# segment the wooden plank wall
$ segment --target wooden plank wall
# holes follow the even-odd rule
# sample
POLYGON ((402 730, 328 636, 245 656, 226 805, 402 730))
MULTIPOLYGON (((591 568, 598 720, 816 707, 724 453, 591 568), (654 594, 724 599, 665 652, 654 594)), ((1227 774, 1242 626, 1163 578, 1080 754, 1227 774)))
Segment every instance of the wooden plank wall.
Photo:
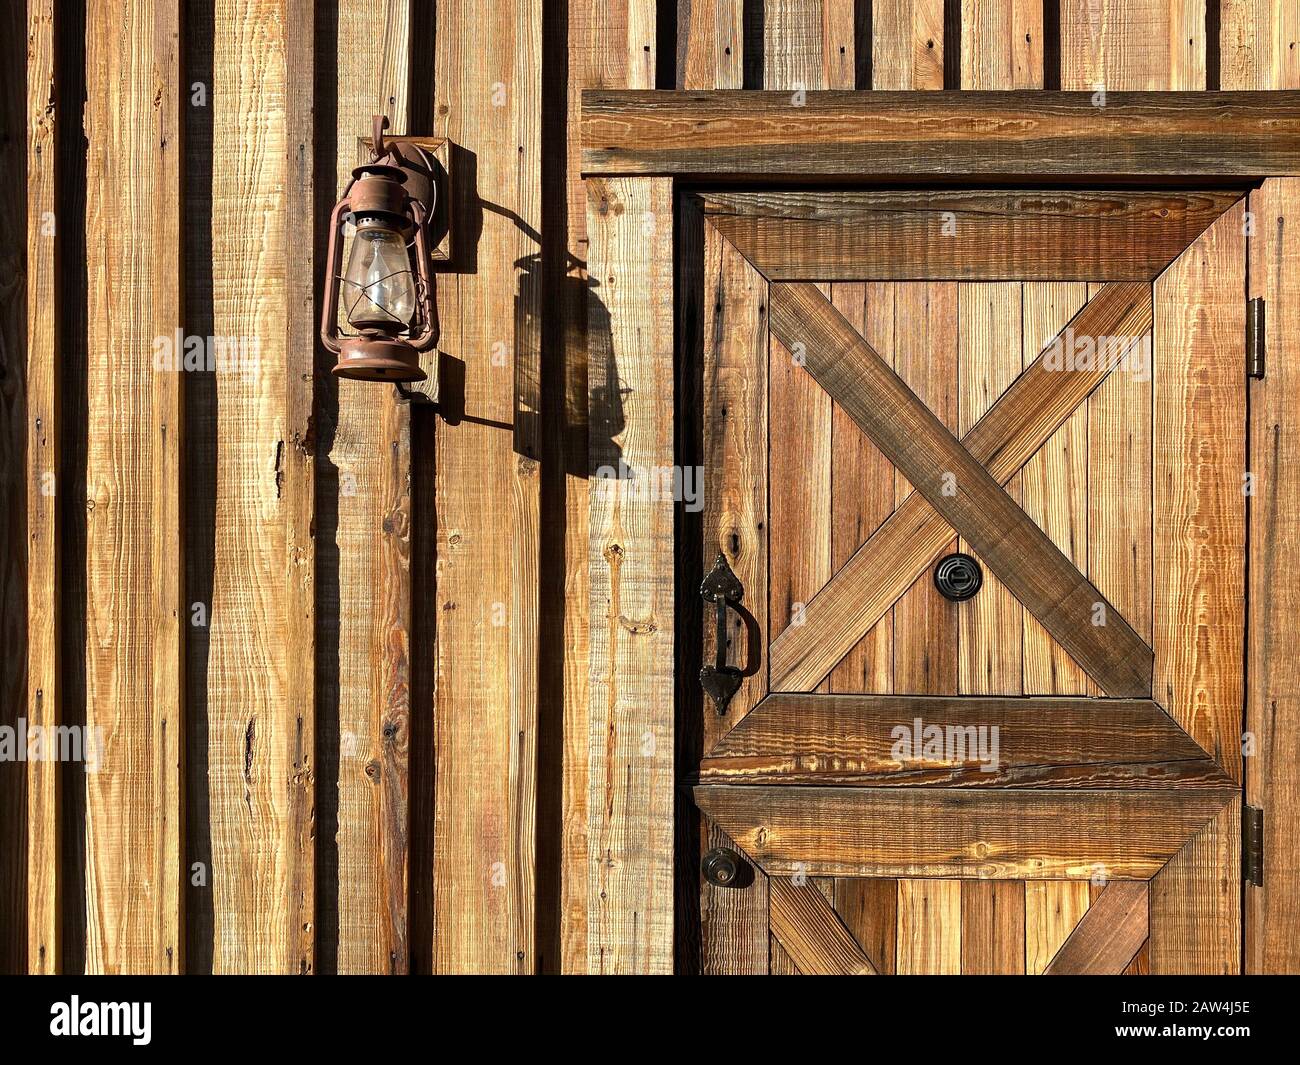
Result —
MULTIPOLYGON (((608 514, 588 494, 588 472, 615 438, 586 417, 587 392, 634 387, 616 438, 637 463, 673 460, 639 420, 670 339, 638 337, 640 221, 599 212, 613 202, 672 221, 665 185, 639 181, 599 193, 589 265, 587 199, 570 146, 564 170, 545 171, 544 127, 572 136, 582 86, 855 87, 1300 88, 1294 13, 1263 0, 962 0, 767 0, 569 0, 569 4, 401 0, 318 6, 310 0, 156 0, 64 7, 32 0, 6 8, 0 107, 25 134, 0 140, 9 173, 25 167, 28 201, 0 207, 0 262, 26 285, 1 287, 0 618, 4 720, 81 722, 104 729, 105 759, 97 774, 0 764, 5 848, 0 849, 0 967, 6 970, 354 972, 666 969, 672 962, 671 851, 663 831, 673 802, 671 698, 647 708, 633 690, 613 692, 610 665, 653 660, 673 640, 671 615, 641 641, 653 568, 670 555, 663 511, 608 514), (391 390, 331 381, 313 342, 321 216, 356 163, 374 111, 388 112, 397 130, 451 135, 466 171, 453 216, 466 241, 439 282, 444 375, 426 390, 440 410, 399 402, 391 390), (255 341, 258 373, 154 373, 153 341, 176 333, 255 341), (593 322, 618 360, 618 380, 584 359, 593 322), (413 645, 413 595, 428 597, 431 619, 413 645), (428 484, 427 524, 414 528, 412 484, 428 484), (427 736, 431 763, 417 768, 411 745, 427 736), (545 102, 564 97, 567 120, 548 119, 545 102), (413 561, 437 581, 413 592, 413 561), (431 675, 413 706, 412 676, 431 675), (559 820, 542 817, 552 789, 559 820)), ((1265 808, 1271 841, 1265 888, 1248 888, 1247 966, 1260 972, 1295 967, 1298 884, 1293 750, 1300 727, 1295 675, 1269 637, 1294 614, 1267 575, 1289 569, 1297 498, 1277 472, 1296 448, 1285 407, 1287 337, 1296 332, 1290 183, 1272 182, 1252 197, 1251 288, 1269 299, 1270 377, 1251 386, 1251 460, 1261 491, 1251 502, 1250 731, 1273 741, 1245 764, 1249 800, 1265 808)), ((980 935, 934 940, 906 916, 935 909, 913 889, 820 884, 882 967, 996 965, 992 923, 1023 920, 1044 953, 1083 907, 1082 900, 991 900, 967 891, 939 908, 980 925, 980 935)), ((1174 870, 1152 887, 1152 914, 1185 915, 1215 900, 1174 870)), ((1162 954, 1153 932, 1153 969, 1232 964, 1233 944, 1211 943, 1192 961, 1162 954)), ((1196 841, 1228 864, 1239 827, 1231 814, 1196 841)), ((1102 395, 1089 408, 1093 423, 1128 416, 1102 395)), ((846 290, 837 301, 872 316, 882 304, 846 290)), ((1123 566, 1102 587, 1123 606, 1123 566)), ((1233 746, 1227 719, 1213 725, 1221 751, 1233 746)), ((816 421, 830 450, 836 435, 831 414, 816 421)))

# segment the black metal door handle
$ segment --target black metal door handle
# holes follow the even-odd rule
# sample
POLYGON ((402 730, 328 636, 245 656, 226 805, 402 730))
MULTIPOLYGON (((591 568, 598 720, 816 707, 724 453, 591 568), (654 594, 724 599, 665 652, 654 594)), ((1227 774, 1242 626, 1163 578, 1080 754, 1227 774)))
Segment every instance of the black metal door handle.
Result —
POLYGON ((739 667, 727 665, 727 606, 738 607, 743 597, 743 586, 730 567, 724 555, 720 552, 712 569, 702 582, 700 592, 705 601, 715 604, 716 632, 715 664, 704 666, 700 672, 700 680, 703 690, 713 701, 719 715, 725 715, 727 706, 741 684, 743 672, 739 667))

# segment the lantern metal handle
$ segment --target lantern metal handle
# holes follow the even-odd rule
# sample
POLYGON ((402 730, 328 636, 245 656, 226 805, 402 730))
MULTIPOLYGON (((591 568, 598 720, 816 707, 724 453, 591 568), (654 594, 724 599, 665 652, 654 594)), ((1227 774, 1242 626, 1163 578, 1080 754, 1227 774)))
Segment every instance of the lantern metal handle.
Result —
POLYGON ((341 351, 338 339, 338 277, 341 269, 342 243, 339 239, 341 218, 351 207, 351 197, 346 194, 336 205, 331 215, 329 226, 329 239, 326 258, 328 269, 326 276, 328 282, 325 287, 320 333, 321 340, 326 349, 337 356, 341 351))

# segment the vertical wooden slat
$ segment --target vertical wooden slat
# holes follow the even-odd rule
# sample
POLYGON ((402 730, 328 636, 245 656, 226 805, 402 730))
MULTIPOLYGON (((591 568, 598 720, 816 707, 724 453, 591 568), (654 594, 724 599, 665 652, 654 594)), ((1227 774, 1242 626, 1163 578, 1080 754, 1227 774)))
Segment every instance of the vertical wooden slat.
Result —
MULTIPOLYGON (((1023 508, 1049 536, 1062 553, 1086 574, 1088 562, 1088 416, 1086 403, 1075 411, 1023 468, 1021 478, 1023 508)), ((1087 286, 1082 283, 1045 283, 1024 283, 1022 290, 1023 311, 1022 364, 1027 367, 1086 302, 1087 286)), ((1024 691, 1028 694, 1087 694, 1088 678, 1068 653, 1064 651, 1029 612, 1024 613, 1024 691)))
POLYGON ((958 880, 934 880, 913 879, 898 881, 897 973, 901 975, 943 974, 960 974, 962 958, 962 882, 958 880))
MULTIPOLYGON (((1021 371, 1022 331, 1021 287, 1019 282, 989 282, 958 285, 959 351, 959 437, 970 431, 1021 371)), ((984 585, 975 597, 958 606, 961 694, 1020 694, 1022 689, 1023 608, 988 567, 983 564, 984 585)), ((1007 494, 1018 502, 1022 475, 1017 473, 1006 485, 1007 494)), ((954 491, 962 491, 962 485, 954 484, 954 491)))
POLYGON ((847 927, 853 934, 880 974, 893 974, 896 970, 896 947, 898 927, 898 893, 896 880, 880 878, 836 878, 834 890, 834 906, 847 927))
POLYGON ((1029 975, 1041 975, 1084 915, 1090 903, 1090 884, 1086 881, 1025 881, 1025 972, 1029 975))
POLYGON ((889 90, 928 89, 938 90, 944 87, 944 0, 872 0, 872 88, 889 90))
POLYGON ((1245 331, 1245 201, 1228 210, 1157 279, 1154 286, 1153 465, 1154 573, 1154 697, 1233 779, 1241 779, 1241 710, 1243 699, 1245 560, 1244 428, 1246 420, 1244 359, 1245 331))
MULTIPOLYGON (((654 0, 572 0, 568 5, 568 118, 567 200, 568 254, 562 310, 565 353, 563 411, 566 455, 565 504, 565 554, 563 758, 562 815, 564 830, 561 863, 561 969, 567 973, 587 972, 588 859, 589 661, 590 618, 587 369, 588 301, 586 192, 579 167, 580 155, 577 145, 581 92, 584 87, 653 88, 654 62, 646 57, 646 48, 653 40, 654 0)), ((593 328, 603 328, 604 319, 597 314, 593 328)))
POLYGON ((313 807, 314 669, 314 443, 311 435, 314 335, 312 303, 311 150, 312 17, 310 4, 268 0, 250 5, 218 1, 213 9, 211 333, 246 344, 257 360, 251 368, 215 369, 213 420, 192 427, 212 440, 214 509, 216 515, 206 676, 207 750, 211 851, 212 965, 214 972, 309 972, 313 965, 314 889, 313 807), (261 116, 252 134, 247 120, 251 111, 261 116), (234 216, 250 220, 243 227, 226 224, 234 216))
MULTIPOLYGON (((54 5, 52 0, 32 0, 27 7, 27 199, 26 416, 8 423, 26 434, 27 605, 26 712, 28 727, 46 730, 60 723, 59 626, 60 571, 56 506, 59 457, 60 407, 56 356, 55 249, 55 125, 58 120, 54 79, 54 5)), ((57 762, 27 762, 26 854, 26 968, 30 973, 53 973, 59 967, 59 806, 57 762)), ((7 865, 16 881, 21 877, 20 825, 5 818, 7 865)), ((7 674, 2 682, 6 706, 21 707, 24 701, 7 697, 15 682, 7 674)), ((8 631, 8 601, 13 569, 4 574, 4 612, 8 631)), ((5 558, 15 562, 23 555, 16 541, 5 558)), ((19 901, 18 891, 6 887, 4 903, 19 901)), ((16 784, 20 766, 4 767, 16 784)), ((21 679, 18 654, 8 655, 21 679)), ((15 518, 22 507, 12 507, 15 518)))
POLYGON ((743 87, 744 67, 744 0, 678 0, 678 32, 677 87, 684 89, 699 88, 738 89, 743 87))
MULTIPOLYGON (((326 726, 329 741, 320 770, 337 772, 337 787, 326 781, 322 824, 328 855, 317 855, 321 867, 323 955, 317 968, 344 973, 383 973, 406 968, 405 817, 404 791, 408 717, 410 410, 387 388, 344 379, 336 384, 337 412, 334 425, 327 425, 322 458, 322 508, 335 519, 332 541, 321 544, 337 571, 320 607, 335 630, 321 633, 322 683, 337 690, 336 720, 326 726)), ((337 99, 334 185, 341 191, 354 167, 369 157, 359 141, 371 133, 371 115, 388 113, 395 133, 406 132, 410 20, 409 0, 368 0, 338 13, 337 99), (378 29, 359 36, 352 29, 362 23, 378 29)))
MULTIPOLYGON (((700 970, 707 975, 767 975, 769 970, 769 906, 768 877, 755 865, 746 862, 742 880, 733 886, 721 887, 702 881, 701 888, 702 957, 700 970)), ((736 844, 717 825, 710 825, 707 831, 705 850, 719 847, 735 850, 736 844)))
POLYGON ((966 880, 961 883, 961 973, 966 974, 1009 975, 1023 974, 1025 970, 1026 893, 1024 881, 966 880))
POLYGON ((1117 91, 1164 90, 1194 90, 1206 88, 1206 0, 1060 0, 1062 88, 1117 91))
POLYGON ((439 581, 435 862, 435 966, 438 971, 529 972, 535 968, 534 859, 535 843, 539 490, 538 412, 533 393, 540 374, 540 176, 541 2, 454 2, 438 5, 434 110, 438 127, 473 164, 472 184, 453 205, 453 224, 470 244, 462 247, 456 271, 438 277, 442 364, 463 377, 463 391, 445 374, 439 385, 440 403, 464 414, 440 420, 437 438, 437 492, 439 581))
POLYGON ((1241 890, 1240 807, 1234 801, 1201 829, 1150 882, 1150 927, 1148 945, 1150 972, 1154 975, 1181 974, 1234 974, 1241 971, 1241 890))
MULTIPOLYGON (((729 662, 752 669, 748 613, 761 634, 769 632, 767 581, 769 566, 768 537, 768 362, 767 281, 711 224, 704 225, 703 330, 703 410, 708 412, 703 429, 704 497, 704 565, 707 570, 721 552, 744 587, 743 613, 728 612, 729 662)), ((704 707, 703 748, 706 752, 767 693, 766 659, 760 648, 760 669, 745 679, 722 717, 707 700, 704 707)), ((705 658, 711 662, 715 653, 715 617, 707 610, 702 633, 705 658)), ((784 624, 788 611, 778 616, 784 624)))
MULTIPOLYGON (((894 510, 894 469, 875 445, 838 404, 832 403, 832 491, 831 572, 837 571, 894 510)), ((850 650, 828 676, 831 692, 892 692, 893 679, 893 615, 887 614, 850 650)), ((890 283, 839 283, 832 286, 832 302, 856 330, 869 341, 886 361, 893 362, 894 330, 894 289, 890 283)))
POLYGON ((180 863, 181 613, 179 426, 181 379, 176 369, 155 369, 156 337, 173 341, 181 321, 180 244, 179 5, 172 0, 127 7, 94 2, 87 8, 87 275, 115 279, 112 285, 90 285, 88 405, 95 414, 87 428, 87 726, 103 742, 99 772, 86 773, 87 891, 87 969, 97 972, 175 972, 181 969, 180 863))
MULTIPOLYGON (((662 493, 630 492, 626 480, 606 481, 591 488, 591 721, 588 966, 593 973, 669 973, 673 958, 673 907, 672 892, 674 683, 673 502, 662 493)), ((587 181, 592 299, 599 298, 609 321, 608 337, 591 333, 589 374, 593 463, 608 465, 615 457, 642 481, 673 464, 672 186, 663 178, 587 181), (598 440, 596 425, 619 427, 612 440, 598 440)))
POLYGON ((1220 0, 1220 87, 1225 90, 1260 90, 1295 89, 1300 83, 1300 7, 1275 0, 1220 0))
POLYGON ((1042 0, 961 0, 961 88, 971 90, 1004 90, 1043 88, 1043 5, 1042 0))

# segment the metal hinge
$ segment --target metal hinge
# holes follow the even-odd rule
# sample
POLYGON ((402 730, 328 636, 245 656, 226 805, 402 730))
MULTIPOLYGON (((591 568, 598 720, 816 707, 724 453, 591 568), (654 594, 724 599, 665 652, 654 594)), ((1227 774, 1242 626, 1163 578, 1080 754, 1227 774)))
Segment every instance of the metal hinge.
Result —
POLYGON ((1264 852, 1264 829, 1263 810, 1249 805, 1244 805, 1242 822, 1243 876, 1244 881, 1259 886, 1263 886, 1264 852))
POLYGON ((1247 307, 1246 340, 1247 346, 1247 373, 1250 378, 1263 378, 1265 374, 1265 300, 1259 297, 1248 300, 1247 307))

